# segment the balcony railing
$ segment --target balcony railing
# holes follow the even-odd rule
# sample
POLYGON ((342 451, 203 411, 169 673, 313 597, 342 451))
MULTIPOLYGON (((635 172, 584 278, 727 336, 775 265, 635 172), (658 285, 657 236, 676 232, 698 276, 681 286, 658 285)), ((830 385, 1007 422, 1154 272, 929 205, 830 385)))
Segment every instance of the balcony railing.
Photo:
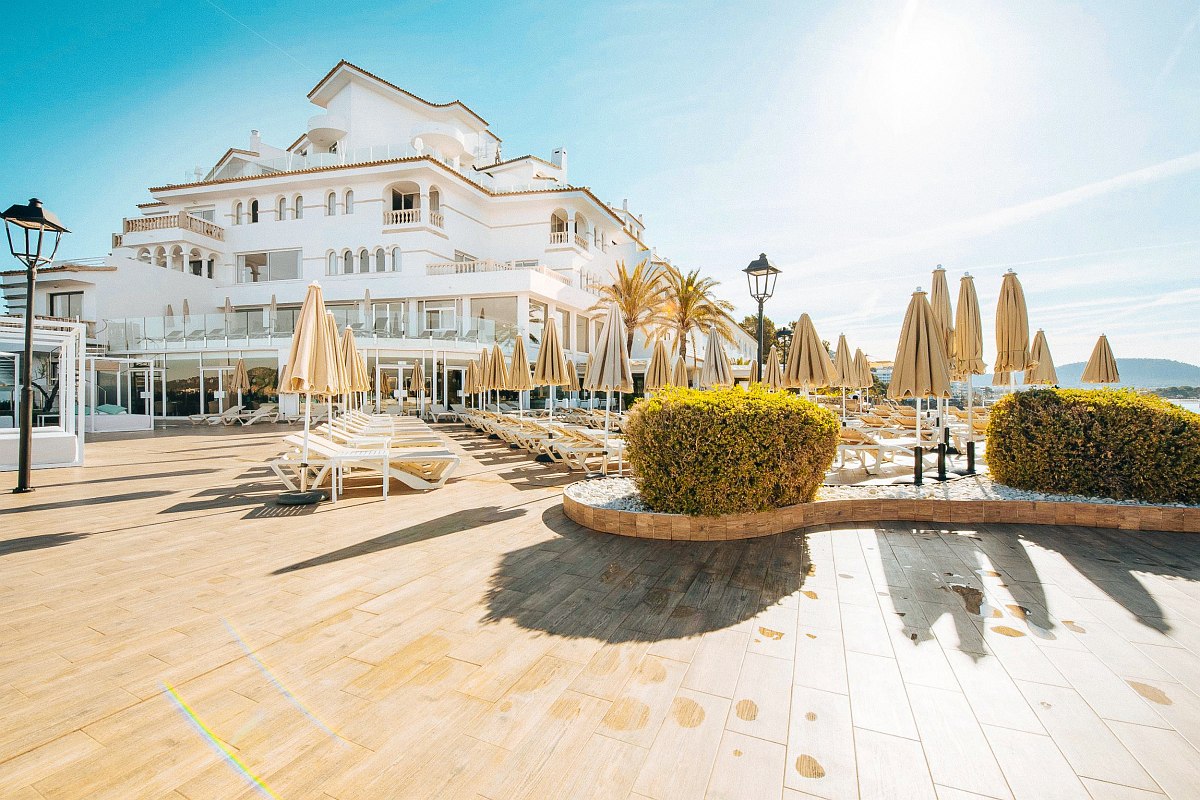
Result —
POLYGON ((584 235, 576 234, 574 238, 575 244, 579 247, 584 250, 589 250, 589 243, 588 239, 584 235))
MULTIPOLYGON (((220 241, 224 241, 225 235, 224 229, 216 224, 181 211, 178 214, 135 218, 127 218, 123 220, 123 234, 147 232, 177 228, 185 230, 220 241)), ((114 246, 119 246, 118 241, 114 236, 114 246)))
POLYGON ((479 259, 467 261, 434 262, 427 265, 426 270, 427 275, 473 274, 478 273, 523 270, 538 272, 566 285, 572 285, 571 279, 533 260, 503 261, 479 259))
POLYGON ((567 244, 569 241, 569 233, 565 231, 552 231, 550 234, 550 244, 567 244))
POLYGON ((384 225, 402 225, 419 223, 421 220, 421 209, 417 208, 396 210, 385 211, 384 216, 384 225))
POLYGON ((433 210, 430 215, 430 220, 433 225, 440 228, 444 227, 444 219, 442 213, 433 210))

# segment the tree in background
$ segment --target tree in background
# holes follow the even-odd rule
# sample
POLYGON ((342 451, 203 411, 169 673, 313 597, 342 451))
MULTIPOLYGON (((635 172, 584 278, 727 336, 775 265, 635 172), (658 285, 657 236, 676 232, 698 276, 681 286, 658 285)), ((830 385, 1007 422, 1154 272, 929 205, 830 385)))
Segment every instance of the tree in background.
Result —
POLYGON ((664 307, 661 314, 658 328, 660 332, 674 334, 679 356, 686 359, 689 338, 698 332, 704 333, 710 328, 716 328, 718 334, 728 341, 733 341, 733 321, 729 313, 733 310, 733 303, 715 297, 715 289, 720 283, 713 278, 701 277, 699 269, 685 273, 669 264, 661 275, 666 290, 664 307))
POLYGON ((647 260, 643 260, 630 272, 622 260, 616 263, 616 278, 612 284, 595 284, 600 294, 600 299, 589 311, 603 310, 611 303, 616 303, 626 328, 627 336, 627 347, 632 350, 636 331, 646 332, 659 321, 659 311, 665 300, 667 289, 661 273, 656 274, 649 269, 647 260))

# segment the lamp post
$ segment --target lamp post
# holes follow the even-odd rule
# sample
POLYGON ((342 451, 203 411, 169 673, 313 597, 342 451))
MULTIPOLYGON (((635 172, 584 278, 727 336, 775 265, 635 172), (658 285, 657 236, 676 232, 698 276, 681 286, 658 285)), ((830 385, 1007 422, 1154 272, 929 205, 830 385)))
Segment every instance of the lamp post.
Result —
POLYGON ((776 278, 780 271, 767 258, 764 253, 760 253, 759 258, 754 260, 742 271, 746 274, 750 295, 758 304, 758 333, 757 337, 758 349, 757 355, 759 364, 763 364, 764 354, 764 313, 763 309, 765 301, 771 298, 774 292, 776 278))
POLYGON ((22 375, 18 478, 14 493, 32 492, 31 481, 33 410, 32 367, 33 343, 34 291, 37 268, 52 263, 63 234, 69 232, 54 214, 43 208, 41 201, 35 198, 26 205, 13 205, 2 214, 11 254, 26 266, 26 297, 22 375), (50 245, 49 255, 43 255, 44 245, 50 245), (52 245, 46 241, 48 233, 53 237, 52 245))
POLYGON ((785 362, 790 350, 790 345, 793 332, 791 328, 785 327, 777 330, 776 335, 781 345, 780 355, 781 363, 785 362))

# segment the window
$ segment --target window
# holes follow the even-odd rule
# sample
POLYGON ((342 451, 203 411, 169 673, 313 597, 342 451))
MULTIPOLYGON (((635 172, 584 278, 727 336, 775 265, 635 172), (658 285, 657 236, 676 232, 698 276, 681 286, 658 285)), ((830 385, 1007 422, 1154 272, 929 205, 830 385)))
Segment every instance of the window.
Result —
POLYGON ((352 190, 347 190, 345 194, 344 209, 344 213, 348 214, 353 213, 354 199, 354 194, 352 190))
POLYGON ((454 250, 454 261, 459 263, 475 261, 478 260, 474 255, 458 250, 454 250))
POLYGON ((338 257, 336 253, 330 252, 327 256, 326 275, 334 275, 338 274, 338 257))
POLYGON ((397 337, 402 336, 404 331, 404 302, 376 302, 371 304, 373 317, 373 328, 374 332, 381 335, 397 337))
POLYGON ((331 192, 327 195, 326 202, 326 216, 334 216, 336 213, 336 197, 335 193, 331 192))
POLYGON ((543 330, 547 317, 547 307, 545 303, 531 299, 529 303, 528 322, 528 333, 530 341, 534 343, 540 343, 543 335, 543 330))
POLYGON ((294 199, 293 208, 293 219, 303 219, 303 199, 301 195, 297 195, 294 199))
POLYGON ((370 257, 368 251, 364 248, 359 251, 358 262, 358 272, 362 273, 366 273, 370 272, 370 257))
POLYGON ((188 209, 188 215, 210 222, 215 222, 215 210, 210 208, 201 210, 195 209, 188 209))
POLYGON ((346 250, 343 254, 343 274, 352 274, 354 270, 353 268, 354 264, 354 257, 352 251, 346 250))
POLYGON ((401 249, 398 247, 393 247, 391 251, 391 271, 401 271, 401 249))
POLYGON ((482 342, 499 341, 506 342, 514 340, 517 330, 517 299, 514 295, 504 297, 473 297, 470 301, 470 318, 466 327, 468 338, 475 338, 482 342))
POLYGON ((575 329, 575 351, 585 353, 590 351, 589 319, 583 316, 577 315, 575 329))
POLYGON ((250 202, 249 210, 250 214, 250 223, 259 223, 259 202, 255 199, 250 202))
POLYGON ((420 301, 420 312, 419 317, 423 331, 451 331, 456 329, 457 311, 457 301, 452 299, 444 300, 428 300, 420 301))
POLYGON ((51 317, 77 320, 82 318, 83 312, 83 292, 52 293, 49 296, 49 312, 51 317))
POLYGON ((385 252, 382 248, 378 248, 375 253, 375 272, 384 272, 386 269, 386 263, 385 252))
POLYGON ((301 275, 300 266, 301 250, 296 249, 254 253, 238 254, 237 259, 237 279, 239 283, 252 283, 298 279, 301 275))
POLYGON ((277 201, 277 206, 276 210, 277 214, 277 221, 283 221, 286 217, 286 200, 281 197, 277 201))
POLYGON ((238 225, 242 223, 243 207, 240 201, 233 206, 233 224, 238 225))

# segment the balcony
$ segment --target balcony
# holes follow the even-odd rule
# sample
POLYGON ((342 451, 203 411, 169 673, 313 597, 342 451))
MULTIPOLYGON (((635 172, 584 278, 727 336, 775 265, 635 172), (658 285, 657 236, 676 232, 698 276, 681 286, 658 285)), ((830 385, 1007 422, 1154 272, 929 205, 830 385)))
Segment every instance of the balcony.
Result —
POLYGON ((123 220, 123 234, 173 229, 177 228, 224 242, 225 233, 222 227, 184 212, 178 214, 148 217, 128 218, 123 220))
POLYGON ((225 242, 225 230, 219 225, 183 212, 175 214, 149 217, 128 218, 123 220, 122 233, 115 233, 112 237, 112 245, 114 249, 124 247, 138 247, 173 242, 186 242, 194 246, 210 249, 214 247, 214 242, 225 242))
POLYGON ((421 221, 421 209, 417 208, 387 211, 384 212, 384 225, 390 226, 419 224, 421 221))
POLYGON ((567 231, 552 231, 550 234, 550 245, 563 245, 568 243, 570 235, 567 231))
POLYGON ((523 270, 537 272, 570 287, 573 283, 571 279, 533 260, 499 261, 481 259, 468 261, 434 262, 426 265, 426 274, 432 276, 502 272, 523 270))
POLYGON ((589 243, 588 239, 584 236, 579 234, 575 234, 574 238, 576 246, 586 251, 589 249, 589 243))

